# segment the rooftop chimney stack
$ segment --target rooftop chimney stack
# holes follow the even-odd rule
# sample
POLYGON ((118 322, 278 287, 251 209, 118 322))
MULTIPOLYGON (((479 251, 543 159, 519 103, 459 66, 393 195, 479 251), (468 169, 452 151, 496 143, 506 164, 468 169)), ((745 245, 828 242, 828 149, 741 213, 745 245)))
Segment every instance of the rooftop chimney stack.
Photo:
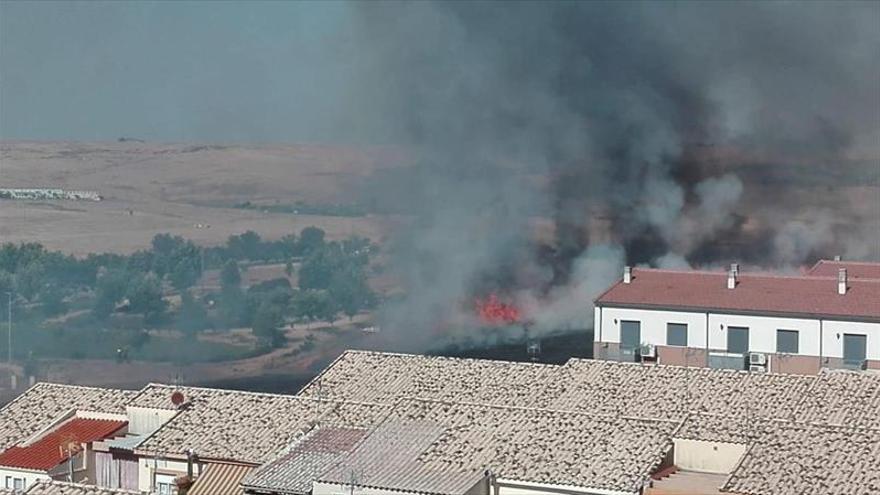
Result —
POLYGON ((737 283, 738 269, 738 265, 734 263, 731 266, 728 274, 727 283, 727 289, 734 289, 737 283))
POLYGON ((838 272, 838 294, 845 295, 847 291, 847 272, 846 268, 840 268, 838 272))
POLYGON ((630 266, 625 266, 624 268, 623 283, 628 284, 630 284, 632 280, 632 267, 630 266))

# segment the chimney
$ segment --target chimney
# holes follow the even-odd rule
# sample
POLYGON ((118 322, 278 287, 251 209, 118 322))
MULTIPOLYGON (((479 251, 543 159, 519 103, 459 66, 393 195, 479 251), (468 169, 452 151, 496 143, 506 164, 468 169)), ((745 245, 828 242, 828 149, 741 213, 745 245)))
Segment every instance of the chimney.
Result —
POLYGON ((846 268, 840 268, 838 272, 838 294, 845 295, 847 291, 847 272, 846 268))
POLYGON ((734 289, 737 283, 738 269, 736 264, 732 264, 728 274, 727 283, 727 289, 734 289))
POLYGON ((623 283, 628 284, 630 284, 632 279, 632 267, 630 266, 625 266, 624 268, 623 283))

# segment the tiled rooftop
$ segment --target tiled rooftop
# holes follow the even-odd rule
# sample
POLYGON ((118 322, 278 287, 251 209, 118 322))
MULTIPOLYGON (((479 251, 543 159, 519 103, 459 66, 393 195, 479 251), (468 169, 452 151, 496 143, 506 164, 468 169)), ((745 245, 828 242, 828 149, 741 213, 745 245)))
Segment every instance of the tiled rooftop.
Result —
POLYGON ((141 495, 141 492, 118 489, 105 488, 88 485, 70 483, 53 481, 39 481, 30 487, 25 494, 30 495, 141 495))
POLYGON ((392 403, 401 397, 418 397, 490 404, 546 407, 561 392, 560 367, 551 365, 385 353, 361 351, 347 351, 300 392, 301 396, 385 403, 392 403))
POLYGON ((320 427, 309 432, 274 459, 256 469, 243 480, 243 485, 251 489, 268 493, 287 493, 306 494, 311 493, 313 481, 329 469, 347 453, 351 451, 367 433, 367 429, 335 427, 320 427))
POLYGON ((790 424, 767 430, 751 447, 724 487, 725 491, 746 495, 756 494, 789 495, 864 495, 880 493, 880 430, 799 424, 790 424))
POLYGON ((301 392, 303 396, 353 401, 375 401, 389 403, 406 396, 430 399, 499 405, 589 411, 605 414, 623 414, 649 418, 681 420, 690 412, 739 415, 747 399, 755 417, 787 417, 792 414, 816 377, 793 375, 748 373, 743 371, 674 366, 647 366, 631 363, 574 359, 562 366, 469 359, 462 359, 357 351, 347 351, 301 392))
POLYGON ((76 410, 82 410, 115 413, 125 413, 125 404, 138 392, 132 391, 85 387, 44 383, 39 383, 32 387, 11 403, 0 409, 0 451, 24 440, 47 427, 67 413, 76 410))
POLYGON ((723 272, 689 271, 678 271, 638 268, 633 270, 632 282, 628 284, 619 281, 596 299, 596 305, 670 309, 729 311, 766 314, 782 314, 814 317, 853 318, 870 321, 880 321, 880 280, 863 278, 849 278, 847 294, 841 296, 837 291, 837 277, 799 276, 785 276, 761 274, 740 273, 736 287, 732 289, 727 289, 727 274, 723 272))
POLYGON ((816 379, 809 392, 799 406, 797 414, 798 419, 811 422, 847 426, 880 429, 880 373, 840 370, 824 370, 816 379))
POLYGON ((387 406, 361 403, 345 403, 292 396, 188 387, 178 387, 150 384, 131 402, 131 406, 173 409, 170 397, 174 391, 183 392, 187 403, 176 416, 141 444, 137 451, 147 453, 157 452, 181 455, 188 449, 194 449, 199 456, 205 459, 233 460, 246 463, 261 464, 289 444, 296 434, 318 423, 329 426, 370 427, 377 423, 387 412, 387 406))
POLYGON ((126 426, 127 422, 121 421, 79 418, 74 417, 29 445, 11 447, 0 454, 0 466, 6 466, 18 468, 47 471, 68 459, 70 455, 67 449, 69 443, 84 444, 108 438, 126 426))
POLYGON ((840 268, 845 268, 847 271, 847 277, 854 279, 880 279, 880 263, 871 262, 838 261, 828 260, 820 260, 806 272, 808 276, 829 277, 837 277, 840 268))
POLYGON ((743 371, 674 366, 662 366, 580 359, 572 359, 564 366, 568 371, 569 386, 552 404, 553 408, 592 411, 602 414, 626 414, 640 417, 681 420, 690 412, 739 416, 747 411, 751 416, 769 418, 787 418, 792 415, 815 377, 795 375, 750 373, 743 371))
POLYGON ((324 481, 345 482, 345 475, 356 469, 363 485, 387 487, 410 487, 414 490, 430 493, 454 493, 463 486, 451 487, 454 479, 477 480, 486 468, 502 479, 630 491, 637 491, 645 478, 659 463, 670 447, 670 436, 679 424, 675 422, 538 409, 506 407, 414 399, 407 399, 397 403, 387 420, 333 471, 322 477, 324 481), (426 484, 426 480, 435 480, 436 486, 426 484))

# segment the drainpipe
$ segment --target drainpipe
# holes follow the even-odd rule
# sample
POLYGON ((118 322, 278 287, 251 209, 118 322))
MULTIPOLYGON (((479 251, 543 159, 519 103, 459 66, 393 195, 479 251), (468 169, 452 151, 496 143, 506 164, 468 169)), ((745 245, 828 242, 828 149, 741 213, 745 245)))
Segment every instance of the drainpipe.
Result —
POLYGON ((705 345, 705 367, 709 367, 709 314, 708 310, 705 314, 705 340, 706 338, 705 345))

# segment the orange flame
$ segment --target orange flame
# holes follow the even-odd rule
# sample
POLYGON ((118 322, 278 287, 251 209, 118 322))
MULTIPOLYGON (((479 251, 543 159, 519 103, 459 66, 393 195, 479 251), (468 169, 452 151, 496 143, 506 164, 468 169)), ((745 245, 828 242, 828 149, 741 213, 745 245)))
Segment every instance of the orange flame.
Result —
POLYGON ((520 309, 511 304, 505 303, 499 300, 496 294, 492 294, 486 299, 477 299, 475 303, 476 311, 481 320, 485 323, 492 324, 511 324, 519 321, 521 317, 520 309))

